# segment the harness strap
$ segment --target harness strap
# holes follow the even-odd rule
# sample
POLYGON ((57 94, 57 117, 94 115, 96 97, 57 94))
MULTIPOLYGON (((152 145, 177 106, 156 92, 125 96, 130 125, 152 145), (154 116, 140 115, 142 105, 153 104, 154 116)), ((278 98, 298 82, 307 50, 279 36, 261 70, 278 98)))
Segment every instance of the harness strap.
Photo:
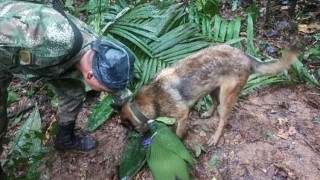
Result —
POLYGON ((133 113, 138 119, 140 121, 143 123, 147 123, 149 121, 149 117, 148 119, 145 115, 142 114, 137 105, 134 101, 133 103, 130 103, 130 107, 133 113))
POLYGON ((73 30, 74 34, 74 40, 72 48, 68 54, 63 58, 68 60, 72 58, 78 54, 82 47, 83 42, 83 38, 81 33, 79 29, 73 22, 66 14, 63 9, 61 4, 60 4, 59 0, 53 0, 53 8, 56 10, 65 17, 68 21, 73 30))

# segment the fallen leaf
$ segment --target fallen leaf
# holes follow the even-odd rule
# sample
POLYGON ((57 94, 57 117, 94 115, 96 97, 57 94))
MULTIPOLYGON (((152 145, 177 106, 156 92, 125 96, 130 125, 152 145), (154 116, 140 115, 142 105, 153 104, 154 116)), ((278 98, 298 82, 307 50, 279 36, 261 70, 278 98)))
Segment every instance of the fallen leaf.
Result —
POLYGON ((277 113, 277 111, 273 109, 271 109, 270 113, 273 114, 277 113))
POLYGON ((306 33, 306 34, 310 34, 320 30, 320 24, 316 22, 313 22, 309 24, 299 24, 298 27, 299 32, 306 33))
POLYGON ((290 135, 291 136, 295 134, 296 134, 297 131, 296 131, 295 127, 291 126, 288 130, 289 131, 284 131, 283 129, 279 129, 278 134, 277 132, 277 136, 284 139, 288 139, 290 135))
POLYGON ((286 118, 278 118, 278 122, 280 126, 281 124, 281 126, 286 124, 287 122, 288 124, 288 119, 286 118))
POLYGON ((288 131, 287 131, 290 136, 294 135, 294 133, 295 135, 297 131, 296 131, 295 127, 291 126, 288 131))
POLYGON ((205 137, 206 136, 206 132, 202 130, 200 130, 200 135, 201 137, 205 137))
POLYGON ((278 134, 277 132, 277 136, 284 139, 288 139, 289 137, 289 133, 284 131, 283 129, 279 129, 278 134))
POLYGON ((290 7, 288 6, 282 6, 281 8, 282 12, 284 10, 289 10, 290 7))
POLYGON ((51 136, 52 136, 51 133, 53 131, 54 127, 53 127, 55 123, 56 125, 57 121, 57 120, 55 115, 52 115, 51 118, 51 123, 50 123, 48 128, 47 129, 45 133, 45 137, 43 141, 42 142, 43 145, 46 145, 48 142, 51 136))

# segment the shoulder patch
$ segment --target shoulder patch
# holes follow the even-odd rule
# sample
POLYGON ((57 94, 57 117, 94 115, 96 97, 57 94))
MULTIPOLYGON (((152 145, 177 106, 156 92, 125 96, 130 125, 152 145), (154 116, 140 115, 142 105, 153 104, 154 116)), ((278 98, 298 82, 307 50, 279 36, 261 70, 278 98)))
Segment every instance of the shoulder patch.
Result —
POLYGON ((30 52, 26 50, 21 50, 19 53, 20 60, 20 64, 23 65, 30 65, 31 63, 31 57, 32 59, 31 55, 32 56, 30 52))

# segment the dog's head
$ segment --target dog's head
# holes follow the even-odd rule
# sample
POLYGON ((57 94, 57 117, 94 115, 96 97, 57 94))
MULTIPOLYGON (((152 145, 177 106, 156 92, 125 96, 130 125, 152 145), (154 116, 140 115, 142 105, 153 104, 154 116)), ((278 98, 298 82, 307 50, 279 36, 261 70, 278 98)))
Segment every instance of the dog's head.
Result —
POLYGON ((139 132, 142 133, 143 133, 149 130, 148 122, 147 122, 148 120, 140 111, 137 106, 134 102, 127 102, 122 108, 122 110, 120 114, 121 122, 122 126, 123 125, 130 130, 134 129, 139 132))

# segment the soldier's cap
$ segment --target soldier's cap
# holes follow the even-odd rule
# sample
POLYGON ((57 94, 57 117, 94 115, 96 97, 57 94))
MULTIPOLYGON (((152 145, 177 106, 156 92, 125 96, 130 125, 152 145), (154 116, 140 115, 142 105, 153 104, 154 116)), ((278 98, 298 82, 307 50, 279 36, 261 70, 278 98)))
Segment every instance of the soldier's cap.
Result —
POLYGON ((98 81, 102 84, 108 88, 112 90, 118 90, 126 88, 126 87, 131 80, 133 76, 134 67, 134 63, 135 59, 133 54, 125 45, 118 43, 112 42, 108 40, 104 40, 98 39, 91 44, 91 48, 95 53, 93 57, 92 64, 93 74, 98 81))

